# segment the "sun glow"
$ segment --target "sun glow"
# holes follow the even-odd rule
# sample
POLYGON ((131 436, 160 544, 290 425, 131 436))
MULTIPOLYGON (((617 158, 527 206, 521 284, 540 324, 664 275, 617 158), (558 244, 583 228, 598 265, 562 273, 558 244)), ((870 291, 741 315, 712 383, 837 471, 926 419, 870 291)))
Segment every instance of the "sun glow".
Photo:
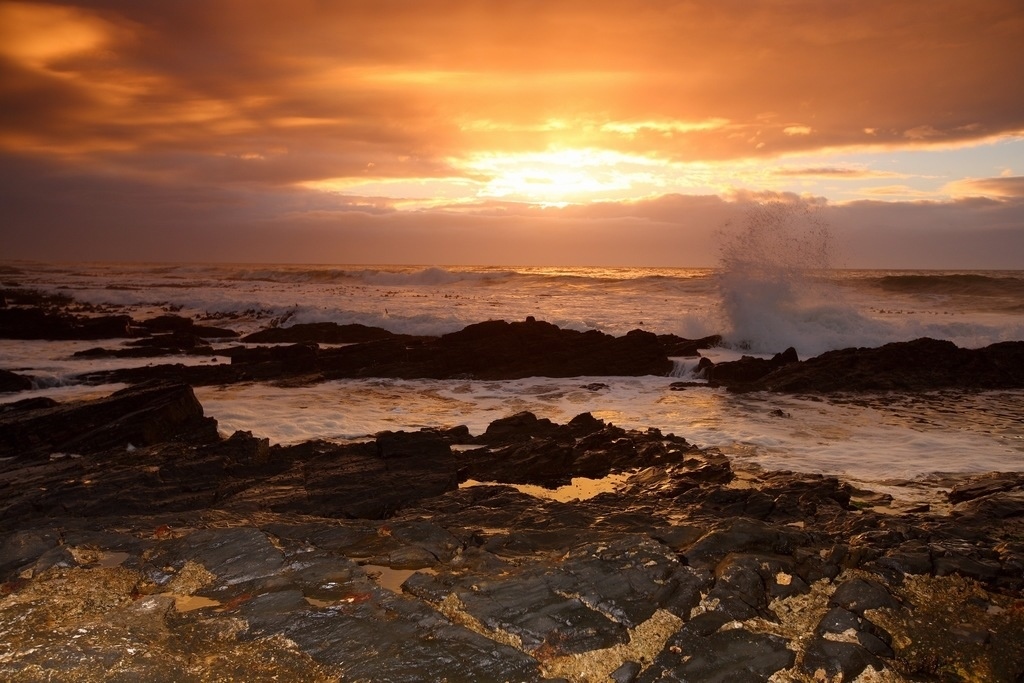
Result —
POLYGON ((446 159, 447 164, 457 173, 446 177, 423 177, 389 178, 385 177, 329 178, 306 181, 298 185, 304 188, 382 203, 393 208, 409 209, 466 207, 497 201, 556 207, 597 202, 633 201, 672 192, 697 193, 729 189, 731 183, 722 181, 721 174, 707 164, 687 163, 596 148, 559 148, 542 151, 520 152, 479 152, 463 157, 446 159))
POLYGON ((478 154, 460 162, 453 162, 472 174, 484 179, 478 194, 480 198, 516 201, 555 206, 601 200, 617 200, 634 198, 663 190, 665 173, 671 163, 652 158, 599 149, 561 149, 539 152, 478 154))

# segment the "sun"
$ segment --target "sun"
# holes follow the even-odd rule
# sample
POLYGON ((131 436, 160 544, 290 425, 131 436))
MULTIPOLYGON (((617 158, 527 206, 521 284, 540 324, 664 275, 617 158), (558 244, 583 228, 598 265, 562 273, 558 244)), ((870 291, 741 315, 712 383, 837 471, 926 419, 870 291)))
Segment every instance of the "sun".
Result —
POLYGON ((557 206, 601 200, 608 201, 631 199, 656 191, 662 185, 661 178, 664 163, 654 159, 607 150, 591 149, 556 149, 543 151, 510 153, 482 153, 454 163, 467 172, 483 179, 477 195, 482 199, 497 199, 551 206, 557 206))

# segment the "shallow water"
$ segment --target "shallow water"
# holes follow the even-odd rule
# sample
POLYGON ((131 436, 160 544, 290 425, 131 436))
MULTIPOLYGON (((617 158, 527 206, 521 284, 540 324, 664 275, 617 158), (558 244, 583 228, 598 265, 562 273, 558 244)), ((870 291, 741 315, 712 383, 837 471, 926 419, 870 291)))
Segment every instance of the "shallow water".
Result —
POLYGON ((285 444, 310 438, 357 439, 377 431, 467 425, 472 433, 481 434, 492 420, 525 410, 563 424, 582 411, 626 429, 654 428, 683 437, 698 446, 717 448, 741 464, 766 469, 838 474, 867 483, 927 477, 935 473, 971 473, 1024 470, 1024 391, 978 392, 935 392, 917 396, 882 394, 828 397, 792 396, 759 393, 738 395, 702 386, 673 391, 671 377, 612 378, 585 377, 565 379, 533 378, 501 382, 421 380, 346 380, 299 388, 280 388, 257 385, 196 389, 208 414, 217 418, 223 431, 248 430, 285 444))

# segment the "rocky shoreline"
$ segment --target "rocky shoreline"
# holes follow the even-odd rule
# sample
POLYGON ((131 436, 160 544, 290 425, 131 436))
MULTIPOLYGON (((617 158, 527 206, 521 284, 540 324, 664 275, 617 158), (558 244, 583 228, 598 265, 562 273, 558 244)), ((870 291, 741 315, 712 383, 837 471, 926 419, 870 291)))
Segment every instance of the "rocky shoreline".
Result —
MULTIPOLYGON (((480 435, 461 428, 379 433, 355 444, 312 441, 284 447, 242 431, 223 439, 191 387, 257 381, 299 385, 352 377, 505 379, 509 378, 669 374, 679 357, 691 358, 707 383, 734 391, 804 392, 1024 388, 1024 341, 968 350, 928 339, 799 359, 791 349, 775 356, 716 363, 697 356, 720 338, 688 339, 636 330, 622 337, 560 329, 544 321, 487 321, 441 337, 414 337, 356 325, 313 324, 270 328, 248 336, 172 314, 141 321, 18 289, 3 291, 0 336, 13 339, 97 340, 82 358, 154 358, 147 367, 100 371, 79 378, 88 383, 124 382, 129 387, 99 399, 64 402, 35 397, 0 405, 0 677, 10 681, 209 680, 484 681, 1019 681, 1024 670, 1024 474, 995 474, 960 480, 936 504, 903 504, 828 476, 737 470, 726 457, 659 430, 627 431, 584 413, 562 425, 524 413, 494 421, 480 435), (185 354, 230 360, 191 367, 174 361, 185 354)), ((12 368, 0 370, 0 391, 19 392, 32 388, 35 379, 12 368)))
POLYGON ((113 680, 195 681, 247 679, 387 681, 814 681, 1021 680, 1024 662, 1024 475, 1002 474, 966 480, 948 493, 948 511, 904 507, 830 477, 735 470, 726 458, 658 430, 627 431, 583 414, 562 426, 526 413, 495 421, 477 436, 464 428, 382 433, 361 443, 310 442, 283 447, 243 432, 221 439, 187 384, 153 381, 90 402, 8 404, 0 415, 0 674, 6 681, 113 680), (616 483, 584 500, 537 497, 519 485, 560 486, 579 476, 616 483))
MULTIPOLYGON (((595 330, 580 333, 531 318, 517 322, 492 320, 470 325, 459 331, 435 337, 405 335, 356 324, 315 323, 269 328, 244 336, 229 328, 202 324, 172 313, 141 321, 122 314, 70 313, 67 300, 11 289, 0 291, 0 337, 10 339, 103 340, 107 344, 76 352, 82 358, 147 358, 201 356, 230 361, 195 366, 172 362, 86 373, 77 379, 88 384, 137 383, 154 380, 183 381, 193 386, 223 385, 257 380, 309 384, 330 380, 367 377, 502 380, 539 376, 554 377, 668 375, 675 369, 674 358, 700 358, 696 375, 709 385, 735 391, 813 392, 924 391, 951 388, 973 390, 1024 388, 1024 341, 1002 342, 978 349, 962 349, 950 342, 924 338, 872 348, 846 348, 801 361, 790 348, 769 359, 748 356, 716 364, 699 353, 721 343, 719 335, 694 340, 636 329, 618 338, 595 330)), ((33 379, 10 369, 0 369, 0 391, 21 391, 31 387, 33 379)))

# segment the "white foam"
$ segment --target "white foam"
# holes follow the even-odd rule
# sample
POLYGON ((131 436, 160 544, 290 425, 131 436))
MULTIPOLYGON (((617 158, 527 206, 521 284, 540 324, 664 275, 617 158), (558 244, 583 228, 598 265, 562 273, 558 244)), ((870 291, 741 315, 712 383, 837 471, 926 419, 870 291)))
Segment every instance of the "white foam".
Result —
POLYGON ((923 296, 879 288, 880 272, 837 273, 833 269, 832 240, 828 225, 817 215, 814 206, 801 201, 774 201, 754 206, 741 224, 722 231, 720 267, 716 276, 721 298, 721 329, 728 344, 767 355, 793 346, 801 357, 813 356, 832 349, 879 346, 886 343, 925 337, 948 339, 963 347, 979 347, 999 341, 1024 338, 1024 320, 1012 309, 999 315, 991 311, 992 298, 960 296, 954 306, 949 296, 923 296))

